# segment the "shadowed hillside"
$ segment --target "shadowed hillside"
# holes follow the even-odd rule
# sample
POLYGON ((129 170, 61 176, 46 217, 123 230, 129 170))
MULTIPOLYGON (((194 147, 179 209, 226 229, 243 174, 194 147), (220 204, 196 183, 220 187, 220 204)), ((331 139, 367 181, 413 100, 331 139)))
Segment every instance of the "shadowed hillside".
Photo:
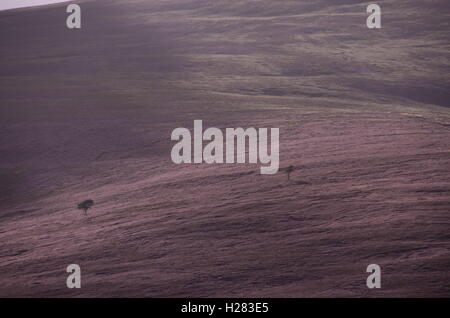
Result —
POLYGON ((0 296, 22 296, 273 297, 448 296, 450 291, 450 216, 450 64, 448 20, 450 8, 446 0, 377 1, 382 9, 382 30, 370 30, 365 26, 367 2, 354 0, 276 1, 224 0, 113 1, 82 1, 82 30, 70 30, 65 27, 65 4, 0 12, 0 296), (202 119, 205 127, 280 127, 281 167, 295 166, 289 182, 283 170, 274 176, 259 175, 259 165, 174 165, 170 158, 172 130, 178 127, 192 128, 194 119, 202 119), (66 266, 75 263, 82 267, 82 289, 73 291, 66 288, 66 266), (366 266, 373 263, 382 267, 382 289, 369 291, 366 286, 366 266), (76 207, 79 202, 92 198, 96 204, 85 217, 76 207))

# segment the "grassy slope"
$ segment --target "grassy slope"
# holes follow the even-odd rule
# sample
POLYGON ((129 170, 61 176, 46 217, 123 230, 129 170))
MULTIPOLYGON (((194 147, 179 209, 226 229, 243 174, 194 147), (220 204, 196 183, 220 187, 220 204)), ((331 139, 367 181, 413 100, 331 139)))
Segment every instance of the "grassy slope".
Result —
POLYGON ((0 200, 0 295, 91 296, 426 296, 448 295, 450 258, 448 230, 450 146, 449 75, 448 7, 445 1, 380 1, 383 11, 383 29, 375 31, 365 28, 365 2, 359 1, 166 1, 88 1, 83 4, 83 30, 66 30, 64 6, 0 13, 0 164, 1 189, 0 200), (281 127, 281 165, 298 167, 289 184, 284 175, 260 176, 256 166, 176 166, 170 163, 170 132, 177 127, 191 127, 194 119, 203 119, 207 127, 281 127), (84 288, 76 292, 65 289, 65 267, 73 262, 82 265, 84 288), (383 267, 383 290, 369 292, 365 286, 365 267, 372 262, 383 267), (88 218, 83 217, 74 207, 89 196, 98 203, 88 218))

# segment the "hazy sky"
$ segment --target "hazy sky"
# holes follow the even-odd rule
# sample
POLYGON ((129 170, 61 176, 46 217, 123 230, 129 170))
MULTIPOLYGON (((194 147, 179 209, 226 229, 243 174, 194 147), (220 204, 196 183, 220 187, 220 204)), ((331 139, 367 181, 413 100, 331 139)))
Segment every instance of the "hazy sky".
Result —
POLYGON ((68 0, 0 0, 0 10, 10 9, 14 8, 27 7, 31 6, 48 4, 61 2, 70 1, 68 0))

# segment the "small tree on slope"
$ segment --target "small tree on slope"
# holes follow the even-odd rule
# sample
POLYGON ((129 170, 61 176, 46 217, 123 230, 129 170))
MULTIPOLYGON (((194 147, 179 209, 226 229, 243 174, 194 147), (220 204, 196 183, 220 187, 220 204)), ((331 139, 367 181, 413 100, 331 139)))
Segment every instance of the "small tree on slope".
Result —
POLYGON ((91 208, 92 208, 93 204, 94 206, 94 201, 89 199, 90 200, 86 200, 78 204, 78 209, 83 210, 84 210, 84 213, 87 214, 87 210, 91 208))

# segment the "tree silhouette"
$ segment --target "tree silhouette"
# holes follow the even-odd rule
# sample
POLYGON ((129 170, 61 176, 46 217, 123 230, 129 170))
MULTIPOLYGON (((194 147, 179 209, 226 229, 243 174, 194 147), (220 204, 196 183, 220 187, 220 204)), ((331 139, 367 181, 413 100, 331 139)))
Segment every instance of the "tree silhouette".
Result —
POLYGON ((287 178, 288 182, 290 179, 290 174, 295 170, 294 166, 290 166, 286 168, 287 178))
POLYGON ((94 206, 94 201, 89 199, 90 200, 86 200, 78 204, 78 209, 83 210, 84 210, 85 214, 87 214, 87 210, 91 208, 92 208, 93 204, 94 206))

